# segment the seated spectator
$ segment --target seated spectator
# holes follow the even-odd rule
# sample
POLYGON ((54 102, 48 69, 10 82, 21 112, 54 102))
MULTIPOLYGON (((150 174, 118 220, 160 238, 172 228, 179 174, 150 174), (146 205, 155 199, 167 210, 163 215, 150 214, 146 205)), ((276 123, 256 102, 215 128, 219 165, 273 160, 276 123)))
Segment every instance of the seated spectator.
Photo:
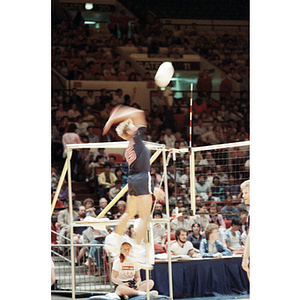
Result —
POLYGON ((84 247, 89 251, 88 258, 84 264, 87 268, 91 268, 92 263, 95 259, 96 263, 96 267, 97 271, 94 275, 96 277, 101 275, 101 269, 103 264, 103 260, 102 257, 104 253, 103 248, 100 244, 103 244, 105 238, 108 234, 107 230, 99 230, 90 226, 82 233, 83 237, 83 240, 84 244, 99 244, 99 248, 94 246, 89 248, 88 247, 84 247))
POLYGON ((208 257, 221 258, 224 256, 231 256, 231 251, 226 247, 218 240, 219 236, 219 232, 218 227, 216 224, 209 224, 206 229, 205 232, 205 239, 202 240, 200 246, 200 254, 201 254, 203 258, 208 257))
MULTIPOLYGON (((188 204, 183 201, 185 200, 179 200, 177 201, 177 205, 178 211, 180 208, 184 208, 187 209, 186 205, 188 204)), ((171 213, 171 215, 175 215, 176 213, 176 208, 174 208, 171 213)))
MULTIPOLYGON (((129 255, 132 247, 129 242, 122 242, 120 249, 120 254, 118 258, 113 262, 111 280, 116 285, 116 289, 114 294, 115 298, 124 296, 125 295, 124 299, 129 299, 126 297, 142 296, 146 297, 147 285, 146 281, 141 281, 140 272, 140 268, 125 258, 129 255)), ((148 280, 149 288, 151 290, 154 285, 153 279, 148 280)), ((158 295, 158 291, 149 291, 151 295, 155 296, 158 295)))
POLYGON ((179 181, 180 175, 179 173, 176 169, 176 174, 175 176, 175 171, 174 164, 170 164, 169 166, 168 164, 167 171, 167 176, 168 180, 171 179, 175 180, 174 181, 176 180, 176 182, 181 182, 179 181))
POLYGON ((181 200, 185 203, 186 207, 191 202, 189 194, 187 194, 187 190, 186 189, 181 187, 179 190, 179 195, 177 197, 177 201, 181 200))
POLYGON ((164 138, 165 143, 167 147, 174 147, 174 143, 176 139, 174 134, 172 133, 172 129, 170 128, 166 128, 164 138))
POLYGON ((198 223, 201 225, 201 229, 204 230, 201 232, 202 234, 206 227, 209 223, 209 218, 207 214, 203 214, 208 212, 205 204, 202 200, 201 203, 199 205, 199 210, 196 212, 201 214, 195 214, 195 215, 190 217, 189 222, 190 220, 190 224, 197 223, 198 223))
MULTIPOLYGON (((122 187, 121 188, 122 184, 122 181, 120 180, 116 180, 115 182, 115 186, 110 189, 109 192, 109 199, 112 200, 116 197, 117 194, 121 191, 122 187)), ((125 196, 121 197, 121 198, 125 198, 123 197, 125 196)))
POLYGON ((201 118, 198 118, 198 119, 195 126, 193 126, 193 135, 195 136, 196 142, 197 144, 198 142, 199 141, 201 136, 207 132, 207 130, 206 126, 203 125, 203 122, 201 118))
POLYGON ((225 239, 225 234, 224 234, 226 230, 222 227, 220 227, 220 224, 218 218, 215 217, 211 219, 209 223, 212 223, 217 225, 219 229, 219 237, 218 239, 226 248, 227 246, 225 239))
POLYGON ((98 183, 100 190, 99 192, 100 198, 104 197, 104 199, 106 194, 115 184, 115 182, 117 179, 114 173, 111 172, 111 168, 109 163, 106 163, 104 167, 104 172, 101 173, 98 177, 98 183))
MULTIPOLYGON (((104 198, 100 198, 99 203, 99 208, 100 209, 96 210, 96 215, 99 215, 105 208, 108 204, 108 203, 107 199, 103 197, 104 198)), ((108 211, 103 217, 109 218, 110 219, 112 218, 112 214, 111 211, 108 211)))
MULTIPOLYGON (((226 199, 226 205, 221 209, 221 213, 229 212, 234 213, 234 212, 238 213, 239 211, 236 207, 232 206, 232 198, 229 194, 226 199)), ((235 215, 231 214, 229 215, 223 215, 223 219, 226 220, 233 220, 235 218, 239 217, 239 215, 235 215)))
POLYGON ((113 98, 112 102, 111 100, 111 105, 114 106, 121 104, 125 103, 124 102, 123 94, 123 90, 119 88, 119 89, 116 90, 115 95, 113 98))
MULTIPOLYGON (((60 211, 58 214, 57 221, 58 221, 59 229, 59 234, 57 237, 57 243, 59 244, 63 244, 67 243, 67 240, 63 237, 66 237, 70 239, 70 219, 69 198, 66 199, 65 209, 60 211)), ((75 220, 78 216, 77 212, 74 209, 74 203, 75 201, 73 199, 73 213, 72 211, 73 216, 73 220, 75 220)))
POLYGON ((93 133, 93 126, 88 126, 87 129, 88 133, 85 135, 88 137, 89 143, 98 143, 99 141, 99 137, 93 133))
POLYGON ((115 172, 115 173, 117 180, 121 181, 122 185, 121 186, 122 189, 127 183, 127 176, 125 175, 120 167, 116 167, 115 172))
MULTIPOLYGON (((153 225, 152 229, 153 231, 153 239, 154 243, 158 243, 164 246, 166 229, 163 223, 152 223, 153 225)), ((154 210, 153 213, 153 219, 162 219, 162 212, 159 210, 154 210)))
POLYGON ((102 168, 104 169, 105 164, 104 160, 104 156, 100 155, 97 155, 95 159, 95 161, 91 161, 90 163, 91 158, 89 155, 88 159, 87 176, 87 177, 90 183, 91 182, 95 179, 96 172, 95 168, 102 168))
POLYGON ((188 230, 185 229, 181 227, 179 227, 175 232, 175 236, 176 242, 172 243, 170 249, 172 255, 178 256, 182 258, 188 258, 191 256, 192 258, 201 257, 201 255, 195 253, 193 245, 190 241, 187 240, 187 236, 188 230))
POLYGON ((205 177, 204 175, 200 175, 198 179, 198 182, 195 183, 195 193, 201 195, 202 199, 205 201, 207 201, 210 197, 211 199, 212 194, 210 185, 206 182, 205 181, 205 177))
POLYGON ((77 109, 77 107, 76 103, 73 103, 71 107, 72 108, 68 110, 68 118, 72 121, 76 121, 78 116, 82 115, 81 114, 77 109))
POLYGON ((150 172, 152 176, 154 173, 155 177, 154 184, 157 185, 159 185, 162 179, 162 178, 161 174, 159 174, 156 167, 152 166, 150 166, 150 172))
POLYGON ((119 167, 119 164, 116 163, 116 156, 112 155, 109 156, 109 161, 111 168, 111 172, 114 172, 115 173, 116 168, 119 167))
POLYGON ((58 109, 55 114, 55 118, 57 122, 60 122, 63 117, 68 117, 68 113, 64 110, 63 103, 59 103, 58 105, 58 109))
POLYGON ((77 118, 77 122, 75 123, 77 127, 76 132, 76 133, 80 135, 80 136, 85 135, 88 133, 87 128, 89 126, 88 123, 84 122, 83 123, 83 118, 82 116, 78 116, 77 118))
POLYGON ((210 145, 221 144, 224 142, 223 137, 221 131, 221 126, 217 125, 218 126, 214 126, 213 130, 208 132, 201 135, 201 139, 204 144, 206 145, 210 145))
POLYGON ((217 201, 221 201, 225 200, 225 196, 224 187, 220 185, 219 177, 217 176, 216 175, 213 179, 213 185, 211 186, 212 198, 213 200, 217 201))
POLYGON ((83 201, 83 206, 84 204, 86 212, 86 216, 91 216, 95 215, 96 208, 94 206, 94 200, 91 198, 87 198, 83 201))
MULTIPOLYGON (((87 229, 87 227, 85 226, 77 227, 77 226, 73 228, 73 237, 74 243, 78 244, 82 244, 83 242, 83 238, 82 234, 85 229, 87 229)), ((83 221, 86 216, 86 209, 84 205, 80 205, 78 209, 78 217, 73 221, 83 221)), ((84 247, 80 249, 79 254, 78 253, 79 247, 75 247, 75 263, 79 263, 81 258, 82 258, 86 250, 84 247)))
POLYGON ((154 209, 157 210, 161 211, 162 215, 162 218, 167 219, 167 215, 164 213, 163 212, 163 206, 158 200, 155 204, 155 205, 154 209))
POLYGON ((222 216, 223 215, 217 214, 218 208, 216 203, 211 203, 209 209, 210 214, 209 215, 209 221, 211 221, 211 219, 215 217, 219 220, 220 226, 224 228, 225 230, 226 228, 226 226, 222 216))
POLYGON ((242 225, 240 218, 235 218, 232 220, 231 227, 225 231, 225 238, 227 246, 227 248, 231 250, 233 253, 234 255, 234 252, 242 252, 244 251, 244 247, 241 240, 241 235, 240 231, 239 231, 242 225))
POLYGON ((200 166, 204 167, 215 168, 216 164, 214 158, 213 159, 211 151, 207 151, 205 154, 205 158, 200 160, 199 165, 200 166))
POLYGON ((220 184, 224 186, 228 184, 229 180, 228 182, 228 176, 223 170, 222 166, 220 165, 216 165, 215 172, 215 177, 216 175, 219 179, 220 180, 220 184))
POLYGON ((124 213, 126 209, 126 202, 122 200, 119 200, 117 204, 118 211, 117 215, 116 213, 117 218, 120 218, 124 213))
POLYGON ((229 175, 228 184, 225 185, 224 190, 226 195, 231 195, 234 200, 235 197, 235 200, 239 200, 241 196, 240 185, 235 183, 235 178, 233 174, 231 174, 229 175))
POLYGON ((187 240, 191 242, 196 250, 197 251, 199 250, 201 241, 204 237, 200 232, 201 231, 201 227, 199 223, 194 223, 191 228, 192 228, 192 232, 187 236, 187 240))
POLYGON ((186 215, 184 214, 187 214, 187 209, 183 207, 181 207, 180 209, 179 207, 178 213, 182 213, 182 215, 172 220, 171 225, 171 231, 175 231, 179 228, 181 228, 187 231, 187 233, 190 229, 190 223, 186 215))

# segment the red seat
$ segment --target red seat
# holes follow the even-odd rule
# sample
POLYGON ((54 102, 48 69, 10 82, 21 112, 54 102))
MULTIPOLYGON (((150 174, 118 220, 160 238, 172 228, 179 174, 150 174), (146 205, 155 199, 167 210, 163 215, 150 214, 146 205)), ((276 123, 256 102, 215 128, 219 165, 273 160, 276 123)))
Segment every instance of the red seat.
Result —
MULTIPOLYGON (((170 232, 170 237, 171 241, 175 240, 175 232, 170 232)), ((165 238, 165 244, 166 244, 168 239, 168 235, 166 233, 165 238)))
POLYGON ((224 220, 226 227, 226 228, 230 228, 231 226, 231 222, 233 221, 229 220, 224 220))
POLYGON ((155 254, 162 253, 166 253, 166 252, 160 243, 154 243, 154 246, 155 254))

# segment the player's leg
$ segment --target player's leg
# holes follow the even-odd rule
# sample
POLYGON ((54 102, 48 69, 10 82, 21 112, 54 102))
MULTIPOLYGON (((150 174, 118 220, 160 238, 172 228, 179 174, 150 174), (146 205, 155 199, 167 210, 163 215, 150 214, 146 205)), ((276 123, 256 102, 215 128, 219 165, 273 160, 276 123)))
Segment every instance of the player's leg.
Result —
POLYGON ((117 253, 115 254, 119 253, 120 246, 122 239, 123 232, 125 228, 128 221, 136 215, 137 209, 136 197, 134 196, 128 196, 127 201, 126 209, 124 213, 120 218, 119 220, 119 224, 115 226, 114 231, 113 233, 106 237, 105 242, 105 249, 110 252, 117 253))
POLYGON ((153 195, 150 194, 146 195, 138 196, 137 205, 137 209, 139 214, 140 220, 138 229, 136 232, 136 243, 140 245, 145 236, 147 228, 147 224, 149 223, 152 203, 152 196, 153 195))
POLYGON ((127 199, 126 209, 124 213, 120 218, 119 220, 119 224, 116 226, 115 227, 115 233, 119 235, 123 235, 123 232, 126 226, 127 222, 135 216, 137 212, 137 197, 130 195, 129 195, 127 199))

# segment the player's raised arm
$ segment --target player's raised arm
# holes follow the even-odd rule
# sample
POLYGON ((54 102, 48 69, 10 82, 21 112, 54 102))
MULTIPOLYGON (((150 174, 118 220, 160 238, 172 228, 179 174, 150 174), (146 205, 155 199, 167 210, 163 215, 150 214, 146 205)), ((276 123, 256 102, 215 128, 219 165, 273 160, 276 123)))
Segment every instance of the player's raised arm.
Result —
POLYGON ((129 118, 131 118, 133 122, 133 124, 137 126, 142 125, 147 125, 146 119, 145 116, 144 111, 131 107, 120 105, 113 109, 108 120, 105 125, 103 129, 103 135, 105 135, 113 124, 121 122, 129 118))

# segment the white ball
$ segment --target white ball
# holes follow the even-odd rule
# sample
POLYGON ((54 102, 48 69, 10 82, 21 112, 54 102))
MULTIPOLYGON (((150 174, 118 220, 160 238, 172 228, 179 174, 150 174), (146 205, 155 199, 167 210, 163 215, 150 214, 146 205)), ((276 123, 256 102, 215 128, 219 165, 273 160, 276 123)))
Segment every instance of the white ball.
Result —
POLYGON ((174 68, 171 62, 163 62, 159 67, 157 71, 154 79, 157 86, 161 88, 166 87, 169 83, 174 73, 174 68))

